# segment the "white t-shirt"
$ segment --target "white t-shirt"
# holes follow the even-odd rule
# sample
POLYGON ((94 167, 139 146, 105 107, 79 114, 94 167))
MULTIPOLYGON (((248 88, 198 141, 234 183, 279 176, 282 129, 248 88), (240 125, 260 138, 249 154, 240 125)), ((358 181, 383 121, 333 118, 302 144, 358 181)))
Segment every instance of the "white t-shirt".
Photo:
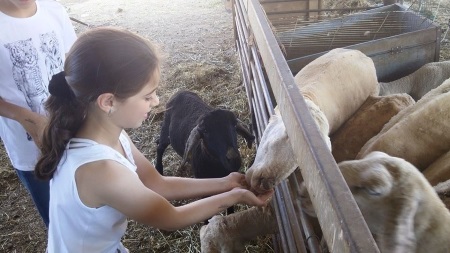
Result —
MULTIPOLYGON (((0 12, 0 97, 4 100, 22 107, 28 108, 37 113, 45 114, 44 103, 48 96, 48 83, 53 75, 62 71, 64 66, 65 56, 76 39, 76 35, 68 15, 62 5, 52 0, 36 1, 38 11, 30 18, 15 18, 0 12)), ((33 171, 38 158, 39 151, 31 137, 18 122, 0 116, 0 135, 13 166, 18 170, 33 171)))
POLYGON ((128 252, 121 243, 121 239, 126 231, 127 223, 126 217, 121 213, 115 209, 108 206, 104 206, 99 208, 90 208, 83 204, 79 196, 75 179, 76 170, 81 166, 90 162, 102 160, 112 160, 116 161, 135 173, 136 169, 131 152, 130 143, 124 134, 121 134, 119 139, 127 157, 125 157, 115 150, 109 147, 87 139, 73 138, 68 144, 56 171, 50 182, 50 221, 48 235, 48 253, 107 253, 128 252))

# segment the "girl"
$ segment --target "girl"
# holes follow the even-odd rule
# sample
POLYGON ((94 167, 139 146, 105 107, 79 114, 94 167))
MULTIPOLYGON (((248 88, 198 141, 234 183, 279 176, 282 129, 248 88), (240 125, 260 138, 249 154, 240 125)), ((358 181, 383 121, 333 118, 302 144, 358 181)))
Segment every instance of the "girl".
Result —
POLYGON ((244 188, 245 180, 243 175, 235 173, 221 179, 198 179, 161 176, 154 167, 133 144, 123 129, 139 127, 146 118, 151 109, 159 103, 156 93, 160 76, 159 61, 154 49, 145 39, 128 31, 110 28, 98 28, 81 35, 70 50, 65 62, 64 71, 54 76, 49 85, 50 97, 45 106, 50 114, 49 124, 44 133, 41 157, 36 167, 39 178, 50 179, 50 219, 48 243, 48 252, 127 252, 120 241, 125 232, 127 224, 127 217, 159 229, 173 230, 185 227, 202 221, 238 203, 260 206, 264 205, 270 197, 271 193, 258 197, 244 188), (167 200, 191 199, 214 195, 179 207, 175 207, 167 200))

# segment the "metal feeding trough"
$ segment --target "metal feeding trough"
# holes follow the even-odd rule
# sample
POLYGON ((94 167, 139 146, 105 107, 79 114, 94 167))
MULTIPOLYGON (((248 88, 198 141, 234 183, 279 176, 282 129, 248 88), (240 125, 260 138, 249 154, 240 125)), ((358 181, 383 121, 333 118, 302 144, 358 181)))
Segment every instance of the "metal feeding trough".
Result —
POLYGON ((307 64, 316 58, 334 48, 350 48, 359 50, 371 57, 376 66, 378 79, 382 81, 391 81, 412 73, 426 63, 439 60, 441 29, 430 20, 413 12, 398 4, 394 4, 325 21, 312 23, 302 22, 292 25, 275 27, 274 32, 286 50, 286 60, 292 72, 296 73, 307 64))

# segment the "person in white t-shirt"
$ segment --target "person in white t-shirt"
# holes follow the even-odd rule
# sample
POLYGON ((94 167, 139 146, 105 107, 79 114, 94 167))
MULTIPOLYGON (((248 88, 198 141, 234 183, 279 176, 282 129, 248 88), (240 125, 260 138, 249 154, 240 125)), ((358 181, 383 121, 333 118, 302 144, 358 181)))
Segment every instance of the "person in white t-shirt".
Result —
POLYGON ((55 1, 44 0, 40 1, 30 0, 0 0, 0 135, 11 162, 21 182, 29 192, 47 228, 49 221, 48 215, 49 197, 49 182, 35 179, 34 170, 39 154, 37 146, 40 142, 40 138, 47 120, 45 110, 43 105, 48 96, 48 84, 53 75, 60 72, 63 68, 64 57, 76 38, 75 32, 65 9, 55 1))
POLYGON ((42 154, 36 166, 36 172, 39 178, 50 179, 50 220, 47 249, 49 253, 84 252, 128 252, 121 242, 127 226, 127 218, 164 230, 174 230, 198 223, 238 203, 264 207, 273 192, 258 196, 246 189, 245 176, 235 172, 223 178, 201 179, 161 176, 149 160, 137 149, 124 130, 141 126, 153 107, 160 103, 156 92, 159 84, 160 68, 158 54, 150 42, 136 34, 122 29, 103 27, 89 30, 81 35, 68 53, 63 72, 54 76, 49 85, 50 96, 45 105, 50 115, 48 128, 44 132, 41 149, 42 154), (168 201, 206 197, 182 206, 175 207, 168 201))

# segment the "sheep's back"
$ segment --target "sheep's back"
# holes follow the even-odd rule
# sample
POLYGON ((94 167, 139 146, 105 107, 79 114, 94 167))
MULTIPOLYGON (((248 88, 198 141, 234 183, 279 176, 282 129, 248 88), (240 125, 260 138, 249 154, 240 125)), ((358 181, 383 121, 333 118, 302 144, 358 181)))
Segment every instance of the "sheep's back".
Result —
POLYGON ((165 120, 170 120, 169 133, 171 144, 175 151, 180 155, 184 154, 185 145, 192 130, 198 124, 201 117, 214 109, 207 104, 195 93, 188 91, 181 91, 176 94, 167 102, 165 116, 169 118, 165 120))
POLYGON ((332 153, 337 163, 343 161, 355 159, 356 156, 364 144, 371 138, 380 132, 386 122, 387 122, 400 111, 409 106, 415 103, 412 97, 407 94, 394 94, 396 95, 382 96, 369 96, 363 104, 331 137, 332 147, 332 153))
POLYGON ((369 95, 376 95, 378 91, 378 85, 375 67, 372 59, 368 57, 359 51, 339 48, 332 50, 326 54, 316 59, 304 67, 295 77, 295 81, 304 97, 313 101, 324 113, 329 121, 330 129, 331 134, 350 117, 361 105, 369 95))
POLYGON ((450 137, 447 133, 450 128, 450 79, 440 86, 430 92, 415 104, 401 111, 387 123, 379 134, 368 141, 363 147, 356 158, 361 158, 372 151, 381 151, 393 156, 402 158, 413 164, 421 171, 427 167, 450 149, 450 137))

